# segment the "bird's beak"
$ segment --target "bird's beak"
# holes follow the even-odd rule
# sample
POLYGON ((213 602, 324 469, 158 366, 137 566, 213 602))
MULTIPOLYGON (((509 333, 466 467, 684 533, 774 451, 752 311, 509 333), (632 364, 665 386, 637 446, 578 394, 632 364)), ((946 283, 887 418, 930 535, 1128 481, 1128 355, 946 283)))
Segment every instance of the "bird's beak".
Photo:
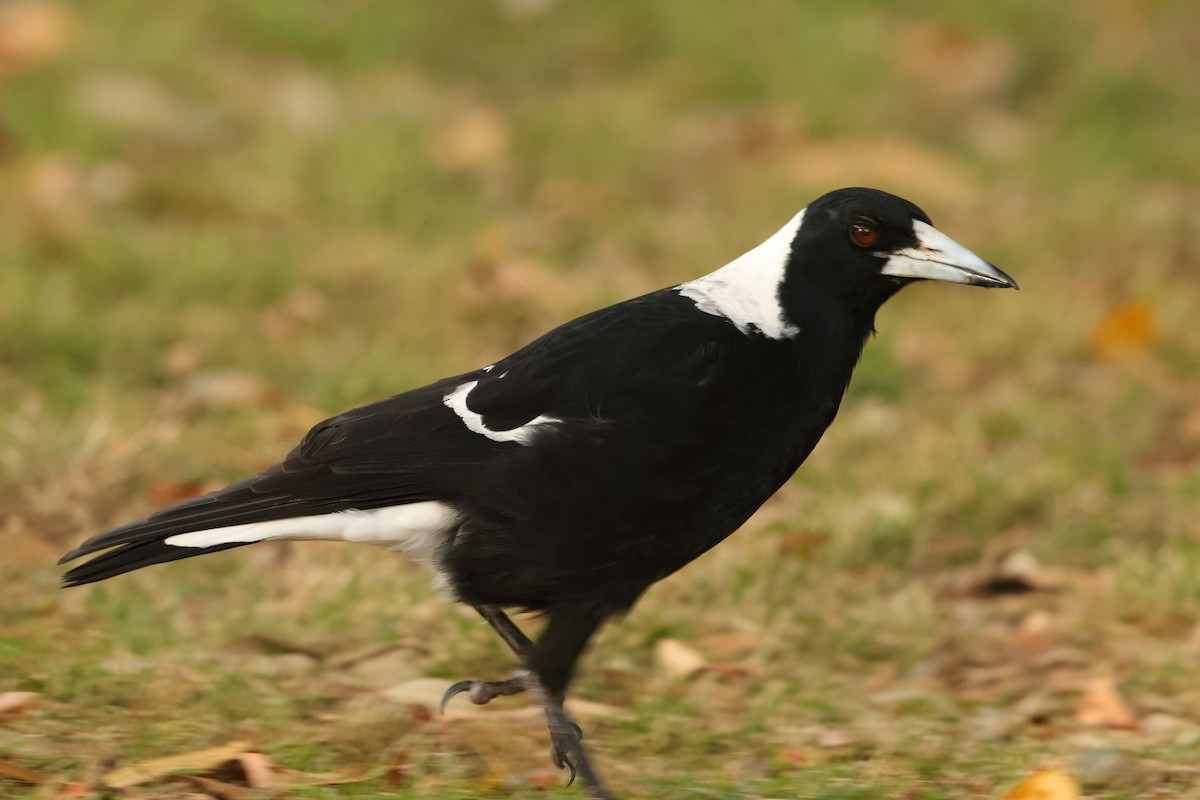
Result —
POLYGON ((993 288, 1018 288, 1016 282, 1008 275, 926 223, 914 220, 913 224, 918 244, 889 254, 881 273, 889 276, 937 280, 993 288))

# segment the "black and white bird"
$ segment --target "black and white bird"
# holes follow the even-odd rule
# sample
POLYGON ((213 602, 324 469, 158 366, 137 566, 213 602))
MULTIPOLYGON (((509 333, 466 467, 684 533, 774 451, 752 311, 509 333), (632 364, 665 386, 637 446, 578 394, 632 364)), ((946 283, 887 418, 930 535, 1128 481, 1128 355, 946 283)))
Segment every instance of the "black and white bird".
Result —
POLYGON ((554 764, 580 773, 592 797, 608 797, 563 707, 564 693, 588 640, 606 620, 629 609, 649 586, 678 570, 734 532, 796 471, 832 422, 880 306, 906 284, 928 279, 987 287, 1017 287, 1009 276, 935 229, 918 206, 880 190, 848 188, 826 194, 801 211, 766 241, 712 274, 598 310, 562 325, 498 362, 342 414, 317 425, 280 463, 255 476, 93 537, 63 557, 62 562, 100 553, 64 575, 66 586, 91 583, 139 568, 269 540, 332 540, 370 544, 405 554, 430 568, 451 597, 476 609, 514 651, 522 669, 507 681, 462 681, 449 688, 445 700, 463 691, 475 704, 528 690, 545 710, 554 764), (539 611, 547 622, 536 642, 527 638, 504 612, 513 608, 539 611))

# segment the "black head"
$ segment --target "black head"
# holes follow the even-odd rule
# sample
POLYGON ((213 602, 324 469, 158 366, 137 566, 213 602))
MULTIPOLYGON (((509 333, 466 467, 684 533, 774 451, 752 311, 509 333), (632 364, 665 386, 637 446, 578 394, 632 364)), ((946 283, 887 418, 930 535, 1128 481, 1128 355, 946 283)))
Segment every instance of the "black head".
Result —
POLYGON ((849 188, 832 191, 811 203, 805 210, 793 240, 783 291, 804 291, 805 286, 817 288, 872 316, 881 304, 903 286, 917 280, 930 279, 990 287, 1017 287, 1013 279, 935 229, 926 213, 917 206, 895 195, 869 188, 849 188))

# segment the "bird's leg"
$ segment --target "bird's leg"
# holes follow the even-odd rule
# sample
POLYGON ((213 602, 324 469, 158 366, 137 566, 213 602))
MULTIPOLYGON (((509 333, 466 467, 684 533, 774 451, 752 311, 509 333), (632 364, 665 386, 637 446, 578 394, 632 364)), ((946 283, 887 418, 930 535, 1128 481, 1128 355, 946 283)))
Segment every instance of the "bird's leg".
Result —
POLYGON ((505 612, 494 606, 477 606, 476 610, 497 632, 518 658, 525 664, 534 645, 532 641, 515 625, 505 612))
POLYGON ((563 707, 564 694, 575 664, 589 639, 605 618, 601 614, 571 610, 555 610, 550 613, 548 626, 535 644, 501 610, 492 606, 477 606, 479 613, 500 635, 526 667, 512 678, 501 681, 461 681, 451 686, 440 701, 442 709, 452 697, 465 692, 473 703, 483 705, 496 697, 513 695, 528 691, 543 709, 551 744, 550 757, 555 766, 569 770, 568 785, 580 776, 592 800, 611 800, 612 796, 603 786, 581 742, 583 732, 566 714, 563 707))
POLYGON ((551 745, 550 758, 556 767, 569 769, 568 785, 579 775, 582 779, 588 796, 597 800, 611 800, 612 796, 604 787, 583 746, 581 729, 566 714, 563 707, 565 689, 572 676, 575 665, 590 638, 606 616, 591 610, 555 609, 550 612, 548 625, 535 645, 528 661, 530 674, 528 682, 531 693, 544 710, 551 745))
MULTIPOLYGON (((511 696, 525 692, 528 688, 529 673, 525 670, 520 670, 514 677, 500 681, 482 681, 466 680, 457 682, 448 688, 440 701, 440 710, 444 712, 445 706, 454 696, 465 692, 471 702, 477 705, 483 705, 500 696, 511 696)), ((494 606, 475 606, 476 610, 497 632, 521 662, 523 666, 527 665, 528 660, 534 644, 512 621, 504 611, 494 606)))
MULTIPOLYGON (((536 682, 527 670, 522 670, 512 678, 501 681, 482 681, 466 680, 457 682, 447 689, 440 703, 440 708, 443 712, 448 701, 458 694, 466 692, 471 703, 485 705, 496 697, 516 695, 531 689, 536 682)), ((534 644, 504 611, 494 606, 475 606, 476 610, 497 632, 523 664, 527 663, 534 644)), ((568 720, 577 738, 582 738, 582 731, 578 726, 568 720)))

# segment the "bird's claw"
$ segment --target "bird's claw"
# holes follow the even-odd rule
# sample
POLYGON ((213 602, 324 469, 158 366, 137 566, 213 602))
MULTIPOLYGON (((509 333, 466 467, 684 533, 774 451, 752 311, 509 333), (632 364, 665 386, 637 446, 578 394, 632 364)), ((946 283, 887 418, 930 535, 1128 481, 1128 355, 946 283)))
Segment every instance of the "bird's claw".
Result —
POLYGON ((566 769, 569 771, 567 780, 565 785, 568 787, 572 785, 576 778, 576 769, 569 756, 562 752, 556 744, 552 744, 550 751, 550 759, 555 766, 560 769, 566 769))
POLYGON ((453 684, 446 690, 441 699, 439 705, 439 713, 444 714, 446 706, 451 699, 459 694, 470 690, 475 682, 468 680, 462 680, 453 684))
POLYGON ((558 719, 552 720, 548 719, 548 726, 551 740, 550 757, 551 761, 558 769, 568 769, 568 779, 566 785, 570 786, 575 781, 577 774, 576 766, 570 756, 571 751, 578 749, 583 735, 582 730, 578 724, 561 714, 559 709, 558 719))

